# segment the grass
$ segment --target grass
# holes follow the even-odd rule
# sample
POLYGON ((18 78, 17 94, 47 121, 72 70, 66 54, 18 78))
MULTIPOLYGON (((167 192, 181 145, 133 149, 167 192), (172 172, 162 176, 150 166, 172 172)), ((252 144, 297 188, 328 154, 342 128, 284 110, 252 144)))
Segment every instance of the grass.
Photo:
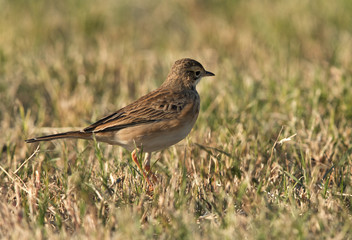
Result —
POLYGON ((1 150, 0 193, 2 198, 0 210, 0 237, 10 239, 61 239, 69 237, 81 239, 117 238, 140 239, 150 238, 165 239, 351 239, 352 233, 352 142, 352 73, 352 4, 349 0, 327 1, 211 1, 114 1, 106 0, 99 3, 92 1, 0 1, 1 29, 0 46, 0 144, 1 150), (24 143, 25 138, 85 126, 161 85, 174 61, 183 57, 194 57, 217 76, 213 79, 205 79, 197 86, 201 99, 201 113, 191 134, 181 143, 152 155, 153 169, 159 177, 153 196, 147 194, 145 181, 132 162, 129 152, 119 147, 80 140, 60 140, 37 145, 24 143))

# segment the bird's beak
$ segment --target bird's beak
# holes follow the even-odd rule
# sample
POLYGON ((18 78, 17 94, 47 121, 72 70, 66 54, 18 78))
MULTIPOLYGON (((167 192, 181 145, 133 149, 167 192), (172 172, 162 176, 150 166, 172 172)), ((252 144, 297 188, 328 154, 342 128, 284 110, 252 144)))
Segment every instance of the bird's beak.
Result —
POLYGON ((207 71, 206 70, 204 76, 215 76, 215 74, 211 72, 207 71))

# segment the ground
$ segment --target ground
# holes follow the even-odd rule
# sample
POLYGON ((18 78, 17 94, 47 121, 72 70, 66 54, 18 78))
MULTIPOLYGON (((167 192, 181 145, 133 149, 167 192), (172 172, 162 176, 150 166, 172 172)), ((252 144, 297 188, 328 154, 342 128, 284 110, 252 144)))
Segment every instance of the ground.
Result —
POLYGON ((0 192, 1 196, 0 219, 0 237, 15 239, 60 239, 69 237, 81 239, 147 239, 352 239, 352 141, 352 2, 348 0, 246 1, 184 0, 172 1, 140 0, 68 1, 8 1, 0 0, 0 133, 0 192), (152 168, 158 179, 153 194, 148 193, 144 178, 133 164, 129 152, 120 147, 83 140, 61 140, 37 144, 26 144, 23 140, 36 136, 84 127, 156 88, 164 81, 171 66, 178 58, 195 58, 208 70, 215 73, 216 77, 202 79, 198 86, 201 102, 200 114, 195 126, 185 141, 152 155, 152 168))

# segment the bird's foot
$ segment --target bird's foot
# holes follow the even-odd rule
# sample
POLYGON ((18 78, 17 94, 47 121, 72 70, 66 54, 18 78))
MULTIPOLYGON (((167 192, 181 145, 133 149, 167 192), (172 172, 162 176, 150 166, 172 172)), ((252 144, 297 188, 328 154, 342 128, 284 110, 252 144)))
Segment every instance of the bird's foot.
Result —
POLYGON ((157 184, 159 182, 157 178, 157 175, 152 172, 150 166, 151 165, 146 165, 144 168, 146 172, 148 177, 152 180, 152 183, 157 184))
POLYGON ((154 188, 152 183, 149 178, 148 174, 144 171, 140 164, 136 155, 136 151, 133 151, 131 155, 133 160, 137 166, 140 171, 142 172, 143 176, 146 181, 148 185, 148 190, 149 192, 153 192, 154 188))

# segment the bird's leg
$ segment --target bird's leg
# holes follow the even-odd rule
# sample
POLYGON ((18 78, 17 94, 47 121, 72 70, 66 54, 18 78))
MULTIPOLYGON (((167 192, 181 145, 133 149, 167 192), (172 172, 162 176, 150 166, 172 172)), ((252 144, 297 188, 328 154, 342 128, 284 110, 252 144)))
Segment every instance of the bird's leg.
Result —
POLYGON ((144 168, 148 176, 151 176, 153 182, 155 183, 159 182, 158 181, 155 175, 151 170, 150 163, 151 157, 151 153, 149 152, 147 152, 145 156, 144 164, 144 168))
POLYGON ((136 149, 131 153, 132 159, 135 163, 140 171, 142 172, 143 176, 147 182, 148 184, 149 190, 152 191, 153 191, 153 186, 147 175, 141 166, 139 162, 136 154, 137 150, 136 149))
POLYGON ((150 165, 151 153, 147 152, 145 155, 144 166, 145 171, 148 173, 150 172, 150 165))

